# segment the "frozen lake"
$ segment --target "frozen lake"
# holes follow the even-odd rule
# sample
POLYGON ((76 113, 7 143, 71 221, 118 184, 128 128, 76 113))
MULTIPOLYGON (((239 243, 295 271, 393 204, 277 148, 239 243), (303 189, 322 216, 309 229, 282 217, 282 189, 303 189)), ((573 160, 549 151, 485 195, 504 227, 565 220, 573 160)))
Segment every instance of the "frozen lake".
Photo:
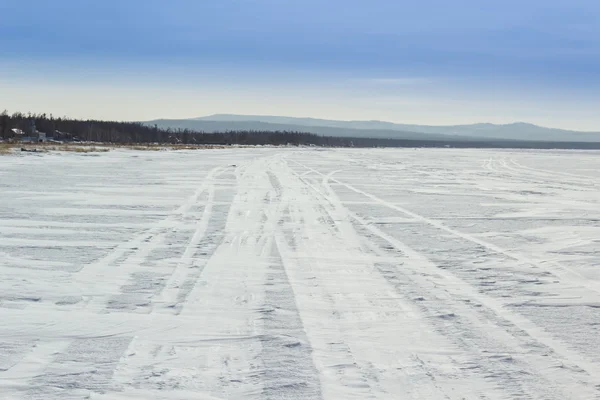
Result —
POLYGON ((600 399, 600 153, 579 151, 501 151, 438 149, 335 150, 260 148, 172 152, 115 151, 98 154, 56 153, 0 156, 0 399, 16 399, 170 399, 600 399))

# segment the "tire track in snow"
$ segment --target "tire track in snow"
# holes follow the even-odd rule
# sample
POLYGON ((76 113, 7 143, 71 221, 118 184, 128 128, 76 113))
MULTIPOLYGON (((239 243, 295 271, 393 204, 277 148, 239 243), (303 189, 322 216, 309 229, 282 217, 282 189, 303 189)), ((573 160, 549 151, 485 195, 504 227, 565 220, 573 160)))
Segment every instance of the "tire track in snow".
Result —
MULTIPOLYGON (((134 310, 140 307, 149 307, 151 297, 157 293, 153 283, 157 277, 150 272, 145 273, 140 267, 148 257, 152 250, 162 243, 167 230, 176 229, 178 220, 183 218, 186 214, 197 202, 204 192, 213 187, 209 184, 223 169, 219 167, 210 171, 203 183, 187 201, 164 219, 160 221, 152 228, 138 235, 124 245, 118 247, 100 260, 84 268, 77 274, 75 282, 86 288, 84 292, 87 299, 83 304, 83 308, 92 311, 102 310, 105 306, 110 310, 134 310), (104 278, 106 271, 113 263, 121 266, 118 277, 104 278), (110 289, 120 282, 124 282, 120 287, 120 294, 110 289)), ((46 359, 46 365, 38 365, 44 372, 31 381, 32 390, 30 396, 50 399, 54 396, 66 396, 65 390, 73 392, 75 397, 87 393, 113 389, 112 378, 122 355, 126 353, 132 336, 120 335, 107 338, 76 338, 61 352, 57 352, 53 359, 46 359), (80 364, 83 368, 88 359, 87 353, 94 355, 96 348, 101 348, 103 353, 107 358, 102 370, 92 369, 89 376, 82 374, 72 375, 64 370, 64 362, 80 364), (82 380, 81 385, 73 379, 82 380), (90 348, 82 352, 81 347, 90 348)))
MULTIPOLYGON (((158 314, 165 323, 165 332, 178 331, 187 332, 191 329, 186 327, 198 320, 192 315, 184 316, 180 315, 190 294, 198 283, 203 271, 224 239, 225 219, 229 213, 231 200, 228 195, 217 197, 223 191, 229 191, 228 185, 218 181, 229 168, 220 168, 205 185, 207 194, 207 200, 200 219, 196 224, 195 229, 164 288, 152 301, 153 307, 152 312, 158 314), (172 314, 172 319, 166 316, 172 314)), ((134 392, 142 387, 169 388, 175 389, 189 383, 190 377, 177 378, 177 373, 198 375, 191 369, 182 368, 182 364, 199 362, 204 358, 196 354, 199 350, 195 347, 188 347, 187 343, 193 343, 198 340, 191 337, 182 338, 181 344, 168 346, 161 344, 154 339, 142 330, 134 339, 119 364, 116 380, 129 393, 134 392), (167 360, 173 359, 176 354, 182 359, 181 363, 172 365, 167 360), (155 368, 161 363, 167 364, 161 369, 155 368)), ((236 339, 243 342, 249 338, 236 339)), ((214 338, 206 341, 218 340, 214 338)))
POLYGON ((584 190, 589 191, 596 191, 598 186, 590 180, 585 180, 581 178, 569 177, 569 181, 565 181, 566 176, 558 173, 553 175, 549 173, 545 175, 540 173, 539 170, 534 170, 528 169, 515 162, 512 158, 502 158, 497 161, 505 173, 507 171, 509 175, 522 181, 538 185, 542 183, 545 185, 561 185, 561 190, 576 191, 580 191, 584 190), (557 177, 563 177, 563 180, 558 180, 557 177))
POLYGON ((569 179, 576 179, 580 181, 580 183, 586 184, 594 187, 598 187, 597 179, 595 180, 590 176, 581 175, 558 171, 551 171, 540 169, 528 167, 521 164, 513 158, 510 158, 509 162, 515 166, 518 170, 523 171, 532 172, 536 174, 545 180, 552 178, 556 178, 556 176, 562 176, 569 179))
MULTIPOLYGON (((405 253, 414 261, 418 262, 420 266, 427 266, 430 271, 425 276, 434 277, 440 275, 445 279, 438 283, 454 290, 445 289, 456 298, 468 298, 472 304, 481 304, 491 311, 486 318, 498 319, 496 323, 500 330, 507 325, 501 320, 505 319, 510 323, 507 333, 516 335, 515 339, 525 340, 524 344, 526 349, 538 348, 537 361, 533 362, 532 355, 524 359, 528 362, 532 362, 535 367, 529 369, 529 374, 534 375, 542 371, 549 376, 544 379, 549 383, 558 380, 571 389, 566 392, 579 393, 587 392, 591 398, 600 398, 599 386, 594 377, 599 376, 600 368, 583 357, 569 349, 563 344, 547 335, 525 318, 515 314, 505 308, 503 304, 478 292, 468 284, 447 271, 437 268, 421 255, 362 219, 358 216, 348 211, 348 215, 358 222, 373 234, 384 239, 397 249, 405 253), (557 368, 557 372, 551 373, 544 371, 544 359, 543 348, 548 348, 554 354, 556 365, 564 366, 557 368), (539 346, 527 344, 527 338, 521 338, 520 330, 535 341, 539 342, 539 346), (562 375, 562 368, 568 371, 562 375), (457 286, 462 290, 456 291, 457 286), (583 382, 584 386, 579 386, 583 382)), ((395 206, 342 182, 331 178, 332 174, 328 176, 298 162, 297 164, 337 183, 395 209, 400 207, 395 206)), ((424 220, 430 220, 417 214, 408 212, 412 216, 424 220)), ((525 354, 518 347, 512 354, 525 354)), ((493 337, 502 337, 492 331, 487 334, 493 337)), ((410 276, 413 280, 420 276, 418 272, 410 276)), ((451 315, 454 320, 458 313, 442 314, 438 315, 451 315)), ((333 204, 336 203, 329 196, 323 195, 333 204)), ((477 324, 477 317, 473 316, 472 322, 477 324)), ((499 357, 500 361, 508 360, 512 363, 513 359, 503 359, 499 357)), ((420 281, 427 285, 427 279, 420 281)), ((435 290, 436 284, 429 285, 435 290)), ((543 387, 533 393, 543 391, 543 387)), ((445 230, 455 231, 444 226, 445 230)), ((505 377, 511 381, 510 374, 505 377)), ((461 334, 459 329, 454 335, 461 334)), ((453 300, 451 296, 446 302, 453 300)), ((522 392, 524 396, 530 392, 522 392)), ((462 307, 468 312, 468 307, 462 307)), ((441 298, 447 296, 442 293, 441 298)), ((486 336, 485 331, 481 339, 486 336)), ((488 363, 495 360, 487 360, 488 363)))
MULTIPOLYGON (((525 264, 534 265, 547 270, 563 280, 589 289, 597 294, 600 294, 600 287, 589 280, 577 272, 554 262, 545 262, 543 266, 528 257, 518 254, 468 234, 446 226, 443 222, 428 218, 399 206, 386 201, 346 183, 340 181, 331 177, 331 181, 346 187, 351 190, 364 196, 369 198, 377 203, 407 215, 417 220, 425 223, 458 237, 479 245, 495 253, 502 254, 514 260, 525 264)), ((299 165, 305 168, 312 170, 320 175, 325 175, 309 167, 295 161, 299 165)))
POLYGON ((274 192, 265 211, 266 219, 263 229, 263 237, 267 238, 266 249, 271 248, 270 255, 271 264, 266 277, 264 305, 261 311, 264 333, 261 337, 262 349, 260 357, 265 367, 263 378, 264 385, 263 396, 267 399, 322 399, 319 377, 312 360, 312 347, 306 335, 293 290, 274 233, 279 224, 283 209, 287 206, 283 199, 283 188, 275 174, 269 170, 267 174, 274 192))
POLYGON ((294 196, 301 207, 292 207, 293 221, 303 220, 302 230, 298 232, 297 248, 288 248, 284 233, 277 237, 286 267, 292 276, 293 287, 298 290, 297 297, 301 315, 306 320, 307 334, 316 351, 314 357, 321 375, 324 398, 467 398, 462 394, 474 392, 451 383, 461 371, 438 370, 436 362, 447 365, 444 354, 421 354, 427 361, 406 347, 407 341, 421 342, 424 336, 417 318, 396 295, 391 293, 388 283, 374 272, 372 261, 380 258, 365 255, 361 245, 352 238, 347 225, 339 224, 340 215, 336 210, 329 212, 322 200, 310 195, 306 189, 315 187, 304 176, 291 171, 284 179, 295 186, 294 196), (407 335, 398 342, 398 335, 407 335), (334 251, 338 257, 328 257, 334 251), (331 321, 323 327, 324 320, 331 321))
POLYGON ((182 351, 185 347, 162 348, 155 351, 151 343, 140 338, 131 352, 150 355, 141 357, 135 356, 124 359, 120 366, 117 381, 122 382, 133 381, 135 386, 127 385, 127 391, 163 388, 183 389, 191 384, 189 375, 195 376, 197 390, 208 395, 225 398, 262 398, 319 399, 319 381, 311 359, 310 345, 306 339, 287 277, 273 240, 274 228, 278 223, 283 205, 279 183, 268 172, 270 164, 268 159, 254 162, 237 170, 239 186, 225 228, 224 240, 206 262, 202 278, 198 279, 176 318, 198 322, 198 327, 221 333, 222 338, 197 348, 192 348, 182 351), (198 375, 198 371, 183 364, 198 363, 214 371, 204 376, 198 375), (181 361, 177 363, 170 361, 175 353, 181 361), (247 335, 247 338, 233 338, 234 333, 247 335))
POLYGON ((53 362, 44 369, 43 373, 32 378, 29 382, 26 398, 40 400, 61 399, 81 399, 90 398, 91 393, 102 393, 114 389, 113 377, 121 355, 125 352, 131 341, 132 337, 108 337, 102 338, 79 339, 74 341, 62 351, 55 354, 53 362))
POLYGON ((324 398, 349 398, 366 399, 375 398, 365 376, 365 372, 361 370, 339 327, 339 313, 336 309, 335 301, 331 294, 321 287, 319 280, 314 276, 310 276, 310 271, 306 265, 295 259, 298 249, 289 248, 281 232, 275 239, 281 255, 284 267, 294 282, 294 286, 301 286, 301 282, 305 280, 312 289, 303 289, 295 291, 296 302, 305 303, 309 297, 313 302, 312 307, 316 308, 318 303, 320 317, 328 322, 321 321, 315 314, 315 310, 309 310, 307 302, 300 309, 300 315, 304 322, 307 336, 314 350, 313 357, 317 369, 320 375, 322 390, 324 398))
POLYGON ((587 180, 581 176, 569 176, 569 174, 562 174, 558 172, 554 174, 548 173, 544 174, 539 170, 527 168, 517 163, 514 159, 504 157, 502 158, 490 158, 490 165, 496 165, 493 169, 496 175, 495 178, 504 181, 508 180, 514 182, 515 180, 527 185, 537 185, 544 184, 544 186, 555 185, 560 185, 561 190, 570 191, 580 191, 584 190, 591 191, 595 190, 599 186, 593 182, 592 179, 587 180), (556 176, 561 176, 570 179, 570 181, 558 180, 556 176))
MULTIPOLYGON (((210 186, 209 182, 222 171, 222 167, 217 167, 209 172, 202 184, 186 202, 175 210, 166 218, 160 221, 152 228, 138 235, 133 239, 111 252, 100 260, 90 265, 86 266, 76 275, 74 285, 79 286, 78 290, 87 298, 84 303, 84 308, 97 309, 102 309, 106 302, 106 295, 117 294, 112 288, 116 282, 121 282, 125 285, 135 285, 136 277, 131 275, 138 271, 140 266, 146 259, 152 250, 162 242, 168 230, 177 230, 177 221, 183 218, 190 209, 196 204, 200 197, 210 186), (107 279, 106 274, 110 266, 116 263, 126 268, 120 268, 117 279, 113 276, 107 279)), ((111 274, 114 274, 114 269, 110 269, 111 274)))
POLYGON ((575 400, 584 393, 590 398, 600 398, 597 366, 552 338, 525 318, 515 314, 493 299, 479 293, 467 283, 444 270, 436 267, 424 257, 350 212, 351 217, 373 234, 383 239, 410 257, 401 270, 394 265, 381 264, 377 267, 400 291, 416 300, 421 309, 437 322, 439 331, 456 340, 466 350, 476 350, 475 359, 481 359, 471 367, 478 373, 485 373, 489 378, 499 381, 499 386, 512 391, 511 398, 518 397, 547 399, 551 398, 562 399, 571 398, 575 400), (403 272, 411 262, 415 264, 410 274, 403 272), (551 356, 553 368, 547 369, 551 356), (554 382, 560 382, 560 386, 556 387, 554 382), (539 381, 537 375, 544 380, 539 381))
MULTIPOLYGON (((432 358, 427 354, 422 354, 412 351, 410 355, 404 357, 402 369, 408 376, 403 390, 404 396, 412 398, 435 398, 458 399, 474 398, 475 395, 478 399, 498 398, 502 397, 496 387, 491 386, 485 390, 480 389, 486 385, 479 382, 471 386, 479 388, 476 392, 473 387, 461 388, 443 381, 443 377, 452 381, 467 381, 474 382, 481 380, 481 376, 465 376, 465 364, 454 360, 442 360, 442 364, 453 364, 455 368, 441 371, 433 360, 424 361, 425 357, 432 358)), ((338 171, 334 171, 323 176, 321 183, 323 190, 304 180, 303 175, 295 175, 300 179, 331 206, 332 211, 326 210, 338 227, 337 231, 343 235, 345 243, 357 248, 361 247, 363 252, 357 258, 362 258, 365 263, 370 263, 396 291, 396 285, 381 271, 381 265, 403 265, 408 260, 403 252, 392 247, 385 239, 377 237, 377 245, 371 242, 372 238, 367 239, 359 236, 359 231, 355 229, 349 217, 349 212, 339 200, 329 184, 329 179, 338 171), (364 253, 364 247, 359 242, 366 241, 371 254, 364 253), (388 253, 392 248, 395 250, 390 257, 383 251, 378 246, 383 246, 388 253)), ((406 296, 406 292, 398 291, 398 300, 402 299, 402 305, 404 313, 412 318, 418 319, 417 315, 421 314, 417 307, 420 297, 412 296, 406 296)), ((418 335, 430 328, 420 322, 414 329, 413 335, 418 335)), ((436 346, 442 346, 443 341, 439 338, 435 339, 436 346)), ((446 336, 447 332, 443 331, 438 331, 442 336, 446 336)), ((401 376, 395 376, 394 380, 401 380, 401 376)), ((463 357, 457 351, 457 355, 453 358, 463 357)), ((434 319, 440 315, 433 315, 434 319)))
MULTIPOLYGON (((251 306, 256 303, 254 288, 255 277, 249 275, 249 267, 255 267, 258 274, 262 266, 247 253, 255 247, 253 233, 239 231, 236 226, 252 226, 254 219, 247 220, 246 205, 251 208, 255 206, 252 202, 244 204, 245 196, 239 189, 249 186, 245 181, 255 172, 245 173, 251 166, 237 167, 232 177, 237 177, 237 194, 229 199, 229 194, 217 190, 211 197, 216 200, 220 197, 226 197, 228 205, 219 209, 213 207, 210 218, 199 222, 200 228, 188 246, 188 251, 179 266, 189 271, 185 278, 178 279, 184 284, 173 285, 171 294, 179 304, 174 308, 156 309, 174 315, 174 321, 196 321, 196 330, 212 332, 213 340, 192 345, 180 344, 168 347, 158 347, 142 338, 136 342, 136 355, 122 361, 118 378, 119 382, 134 382, 126 385, 127 392, 138 390, 188 390, 222 398, 240 398, 256 392, 259 380, 259 372, 255 355, 260 347, 260 338, 253 330, 249 319, 251 306), (202 258, 196 257, 199 251, 202 258)), ((175 337, 179 330, 176 323, 171 328, 175 337)))
POLYGON ((212 215, 213 204, 215 195, 214 183, 208 186, 208 197, 201 219, 197 224, 193 236, 185 248, 185 250, 169 279, 166 283, 159 297, 158 303, 163 303, 166 307, 175 309, 180 302, 185 300, 185 296, 179 296, 179 293, 182 289, 194 261, 194 257, 198 250, 198 246, 207 231, 212 215))
MULTIPOLYGON (((200 276, 204 267, 219 243, 212 243, 212 240, 222 235, 222 227, 215 222, 215 214, 224 209, 224 216, 228 213, 230 202, 216 204, 215 198, 218 192, 228 189, 217 189, 219 178, 228 169, 221 167, 213 170, 209 173, 198 192, 198 196, 206 192, 207 196, 200 220, 196 224, 194 232, 184 249, 183 253, 174 268, 169 275, 142 271, 132 273, 130 283, 121 289, 131 288, 141 300, 142 304, 134 302, 127 296, 120 302, 123 308, 136 308, 140 306, 146 307, 151 312, 154 307, 160 304, 159 311, 164 312, 179 313, 186 298, 200 276), (213 233, 211 240, 205 240, 208 233, 213 233), (196 256, 200 251, 202 258, 196 256)), ((140 265, 144 263, 136 253, 134 265, 140 265)), ((152 250, 161 243, 155 242, 144 248, 152 250)), ((193 204, 181 215, 183 220, 193 204)), ((173 233, 177 232, 177 226, 171 229, 173 233)), ((128 260, 123 263, 127 265, 132 263, 128 260)), ((144 254, 144 260, 151 254, 144 254)), ((113 299, 112 309, 116 308, 113 299)))
POLYGON ((262 348, 260 357, 265 368, 262 380, 264 385, 263 393, 264 399, 321 399, 320 383, 317 371, 312 360, 312 347, 306 336, 301 318, 297 308, 294 292, 291 287, 277 243, 272 241, 271 266, 268 271, 263 310, 261 310, 264 333, 261 337, 262 348))
MULTIPOLYGON (((101 398, 128 398, 114 391, 120 389, 113 375, 123 372, 116 365, 128 367, 127 361, 136 357, 129 352, 139 352, 143 359, 146 345, 153 342, 165 348, 157 362, 164 362, 166 366, 173 366, 171 351, 172 347, 178 347, 176 366, 190 367, 199 371, 198 361, 202 361, 202 350, 211 346, 204 343, 253 342, 260 340, 256 336, 235 335, 223 336, 218 323, 206 328, 203 321, 196 318, 167 315, 146 315, 138 313, 93 313, 119 291, 128 291, 146 278, 136 274, 146 268, 162 271, 171 269, 172 265, 152 265, 155 247, 163 244, 173 232, 190 225, 189 217, 200 211, 199 202, 207 191, 200 186, 187 202, 172 212, 165 208, 158 216, 163 221, 141 224, 122 224, 114 218, 117 224, 99 224, 106 229, 115 226, 136 227, 132 240, 123 241, 102 258, 85 265, 71 281, 46 291, 53 294, 98 294, 93 302, 87 305, 80 301, 59 306, 47 301, 39 301, 24 310, 0 309, 5 326, 0 332, 0 348, 4 350, 4 340, 13 341, 17 340, 25 346, 16 350, 15 358, 6 364, 9 368, 0 372, 0 387, 7 388, 8 398, 67 399, 96 398, 100 392, 109 393, 101 398), (188 334, 176 335, 180 328, 188 334), (20 390, 30 388, 27 393, 20 390)), ((171 398, 210 398, 207 393, 176 390, 171 398)), ((176 181, 167 187, 177 190, 190 187, 187 173, 176 177, 176 181)), ((156 386, 155 391, 133 390, 129 393, 146 398, 161 396, 156 386)), ((218 220, 223 209, 231 204, 225 200, 222 205, 219 201, 214 202, 213 217, 218 220)), ((69 251, 67 258, 82 260, 79 255, 69 251)), ((195 384, 181 376, 178 384, 195 384)), ((158 166, 157 180, 152 180, 152 185, 164 176, 158 166)), ((181 162, 181 152, 171 159, 175 163, 181 162)), ((173 194, 166 192, 167 203, 172 204, 173 194)), ((137 376, 139 371, 129 370, 124 375, 137 376)), ((149 191, 163 197, 159 190, 149 191)), ((153 199, 145 199, 144 203, 154 203, 153 199)), ((0 388, 0 397, 4 398, 5 392, 0 388)), ((220 225, 210 222, 211 229, 220 225)), ((200 171, 201 176, 206 174, 207 168, 200 171)), ((202 252, 210 245, 202 244, 202 252)), ((121 192, 119 187, 112 192, 121 192)), ((177 251, 184 251, 178 246, 177 251)))

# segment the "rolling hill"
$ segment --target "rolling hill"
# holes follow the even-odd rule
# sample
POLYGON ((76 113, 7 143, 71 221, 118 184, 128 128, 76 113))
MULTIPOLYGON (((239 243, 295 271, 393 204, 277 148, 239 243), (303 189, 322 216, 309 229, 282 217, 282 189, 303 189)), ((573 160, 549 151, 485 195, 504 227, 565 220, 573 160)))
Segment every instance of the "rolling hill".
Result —
POLYGON ((217 114, 209 116, 187 119, 160 119, 144 122, 149 125, 156 125, 161 128, 182 129, 209 132, 233 130, 290 131, 299 131, 331 136, 431 140, 517 140, 567 142, 600 142, 600 132, 585 132, 548 128, 526 123, 499 124, 483 123, 466 125, 444 126, 436 126, 401 124, 382 121, 344 121, 308 118, 273 116, 221 114, 217 114))

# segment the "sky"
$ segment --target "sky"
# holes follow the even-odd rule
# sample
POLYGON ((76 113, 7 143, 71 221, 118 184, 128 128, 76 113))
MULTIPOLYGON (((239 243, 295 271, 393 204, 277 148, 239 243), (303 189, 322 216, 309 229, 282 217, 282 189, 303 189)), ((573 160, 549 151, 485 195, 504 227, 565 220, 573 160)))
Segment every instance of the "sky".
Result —
POLYGON ((350 120, 384 120, 393 122, 438 125, 484 122, 507 123, 520 121, 568 129, 600 131, 600 3, 596 0, 369 0, 7 0, 0 0, 0 110, 43 112, 74 117, 126 120, 148 120, 158 118, 189 118, 221 113, 295 116, 350 120))

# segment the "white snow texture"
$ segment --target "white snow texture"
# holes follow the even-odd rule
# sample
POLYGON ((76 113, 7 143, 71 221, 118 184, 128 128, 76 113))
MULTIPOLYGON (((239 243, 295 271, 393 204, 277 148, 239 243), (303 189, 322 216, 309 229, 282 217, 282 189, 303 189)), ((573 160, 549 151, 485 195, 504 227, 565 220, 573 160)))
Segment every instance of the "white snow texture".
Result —
POLYGON ((100 154, 56 153, 0 156, 0 400, 249 399, 600 399, 600 154, 581 151, 508 151, 436 149, 318 149, 236 148, 215 150, 150 152, 118 150, 100 154))

